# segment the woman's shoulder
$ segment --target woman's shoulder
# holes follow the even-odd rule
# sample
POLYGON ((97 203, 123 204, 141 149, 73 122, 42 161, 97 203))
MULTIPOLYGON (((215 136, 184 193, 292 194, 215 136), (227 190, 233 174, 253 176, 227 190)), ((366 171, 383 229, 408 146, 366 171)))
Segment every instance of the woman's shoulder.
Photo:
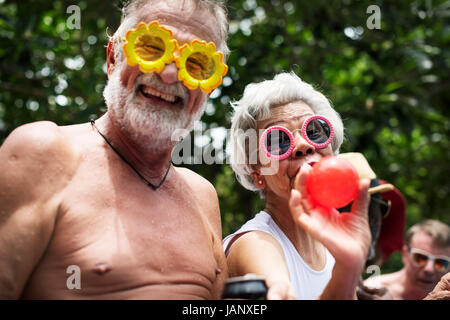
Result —
POLYGON ((223 240, 223 246, 226 253, 227 254, 236 240, 245 234, 252 233, 252 235, 246 236, 252 238, 258 234, 262 234, 261 236, 267 235, 275 240, 275 233, 272 226, 272 220, 270 216, 265 211, 260 211, 253 218, 249 220, 243 225, 235 232, 227 236, 223 240))
POLYGON ((258 212, 253 218, 244 223, 237 231, 229 235, 225 238, 236 236, 243 233, 253 231, 261 231, 271 233, 272 220, 270 216, 266 212, 262 211, 258 212))

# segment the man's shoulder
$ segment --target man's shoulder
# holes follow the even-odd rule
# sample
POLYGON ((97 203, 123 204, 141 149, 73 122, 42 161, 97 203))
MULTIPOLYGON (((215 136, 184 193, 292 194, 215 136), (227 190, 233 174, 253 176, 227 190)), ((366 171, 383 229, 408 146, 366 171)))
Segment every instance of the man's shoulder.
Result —
POLYGON ((217 196, 216 190, 215 189, 212 183, 197 173, 187 168, 181 167, 176 167, 177 172, 182 175, 185 180, 193 189, 203 193, 203 196, 208 195, 212 195, 217 196))
POLYGON ((368 287, 374 288, 389 287, 394 283, 396 282, 397 277, 397 273, 391 273, 387 274, 384 274, 376 276, 373 276, 369 278, 364 281, 364 285, 368 287))
POLYGON ((76 154, 68 136, 61 128, 54 123, 49 121, 41 121, 23 125, 12 131, 0 148, 0 157, 6 165, 10 164, 15 171, 23 170, 29 172, 29 174, 38 173, 48 169, 53 169, 55 174, 59 171, 64 171, 69 167, 73 167, 75 163, 76 154))
POLYGON ((65 141, 64 135, 61 129, 55 123, 48 121, 40 121, 22 125, 13 130, 4 142, 3 147, 25 149, 28 151, 37 151, 55 147, 55 146, 60 147, 58 144, 65 141))
POLYGON ((186 168, 178 167, 176 169, 179 174, 183 176, 183 180, 189 185, 189 189, 192 190, 187 194, 197 202, 202 209, 202 211, 214 227, 215 231, 221 234, 220 212, 218 196, 213 184, 203 177, 195 172, 186 168))

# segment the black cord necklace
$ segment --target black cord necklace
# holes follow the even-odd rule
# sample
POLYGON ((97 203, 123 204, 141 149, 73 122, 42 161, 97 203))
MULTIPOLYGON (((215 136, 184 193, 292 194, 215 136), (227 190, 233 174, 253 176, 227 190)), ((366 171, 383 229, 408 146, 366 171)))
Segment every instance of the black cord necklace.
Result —
POLYGON ((139 177, 144 180, 146 184, 154 190, 157 190, 165 181, 168 174, 170 168, 172 164, 172 160, 169 160, 169 165, 165 174, 163 178, 159 184, 157 185, 152 184, 152 183, 145 178, 138 170, 134 168, 132 164, 123 156, 119 152, 110 142, 100 131, 96 126, 95 124, 95 120, 90 120, 91 124, 97 131, 106 142, 121 159, 132 168, 139 177))

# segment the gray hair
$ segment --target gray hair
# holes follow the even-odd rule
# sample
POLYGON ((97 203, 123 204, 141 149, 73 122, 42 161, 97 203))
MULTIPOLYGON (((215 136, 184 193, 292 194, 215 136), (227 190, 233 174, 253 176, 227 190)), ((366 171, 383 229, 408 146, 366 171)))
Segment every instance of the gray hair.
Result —
MULTIPOLYGON (((137 26, 140 21, 138 13, 141 7, 149 3, 163 0, 128 0, 122 8, 122 14, 121 23, 119 27, 110 39, 113 44, 115 56, 115 61, 122 62, 124 58, 123 50, 121 50, 122 40, 125 36, 127 31, 137 26)), ((229 53, 229 49, 227 45, 228 33, 228 25, 229 25, 226 7, 223 1, 217 0, 179 0, 184 4, 185 1, 189 1, 193 2, 196 8, 208 10, 216 19, 221 41, 220 43, 216 44, 219 51, 221 51, 224 55, 225 59, 229 53)))
POLYGON ((258 83, 252 83, 246 86, 242 97, 239 101, 230 103, 234 110, 231 121, 231 135, 230 143, 228 147, 229 160, 232 168, 236 175, 238 181, 246 188, 252 191, 258 191, 251 176, 254 171, 251 166, 248 143, 242 138, 242 134, 250 129, 256 133, 257 128, 257 121, 270 118, 271 114, 271 108, 281 105, 297 101, 302 101, 310 106, 314 113, 326 117, 331 123, 334 130, 334 137, 331 144, 334 155, 339 153, 339 149, 344 139, 344 128, 343 123, 338 113, 334 110, 329 101, 324 95, 316 90, 309 84, 303 81, 294 73, 289 73, 281 73, 275 76, 273 80, 268 80, 258 83))
POLYGON ((433 244, 437 246, 442 248, 446 248, 450 246, 450 227, 446 224, 440 221, 428 219, 414 225, 410 228, 406 234, 405 241, 407 246, 409 246, 414 235, 420 232, 423 232, 427 234, 432 238, 433 244))

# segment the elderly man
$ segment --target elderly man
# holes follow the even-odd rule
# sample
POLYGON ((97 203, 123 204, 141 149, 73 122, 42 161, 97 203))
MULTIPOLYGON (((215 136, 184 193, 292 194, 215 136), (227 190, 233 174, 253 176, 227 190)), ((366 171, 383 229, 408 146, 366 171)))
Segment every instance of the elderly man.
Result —
POLYGON ((411 227, 406 234, 405 243, 402 250, 402 258, 404 266, 401 270, 393 273, 370 278, 364 283, 369 287, 386 287, 394 298, 398 300, 419 300, 424 298, 434 289, 433 294, 427 297, 427 299, 440 299, 440 296, 445 295, 445 289, 448 297, 449 285, 449 276, 443 276, 450 271, 450 227, 444 223, 436 220, 426 220, 411 227), (437 285, 440 280, 442 281, 437 285))
MULTIPOLYGON (((195 58, 226 54, 227 22, 225 9, 220 3, 206 0, 152 1, 134 0, 124 7, 121 25, 110 41, 107 52, 108 83, 104 92, 108 112, 95 122, 61 127, 49 122, 38 122, 18 127, 8 138, 0 149, 0 249, 0 298, 49 299, 219 299, 227 274, 226 263, 221 244, 221 225, 217 194, 210 183, 192 171, 172 166, 170 159, 175 143, 171 134, 178 128, 187 133, 201 116, 209 93, 220 84, 220 79, 205 87, 194 81, 209 79, 195 68, 205 68, 204 61, 195 58), (202 55, 194 43, 202 43, 212 49, 202 55), (181 52, 186 53, 186 47, 193 52, 183 63, 181 52), (156 69, 148 67, 156 62, 161 63, 156 69)), ((219 76, 224 76, 225 66, 219 76)))

